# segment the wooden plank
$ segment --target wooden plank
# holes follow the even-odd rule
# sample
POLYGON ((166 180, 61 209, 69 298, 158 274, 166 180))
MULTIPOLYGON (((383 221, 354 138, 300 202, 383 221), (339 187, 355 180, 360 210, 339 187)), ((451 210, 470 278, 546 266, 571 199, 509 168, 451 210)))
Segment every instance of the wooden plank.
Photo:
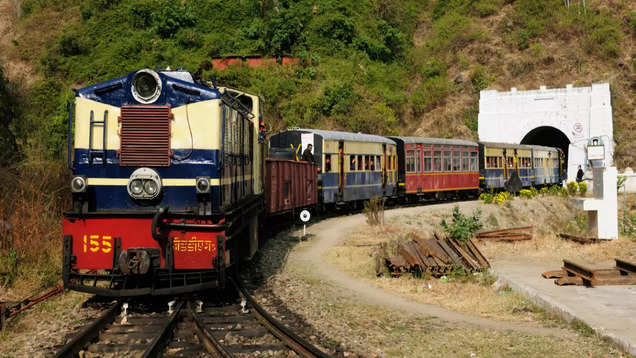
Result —
POLYGON ((440 242, 436 239, 427 239, 422 243, 427 245, 427 246, 433 253, 436 258, 444 263, 444 264, 449 265, 453 263, 453 259, 450 255, 446 253, 446 250, 442 247, 440 242))

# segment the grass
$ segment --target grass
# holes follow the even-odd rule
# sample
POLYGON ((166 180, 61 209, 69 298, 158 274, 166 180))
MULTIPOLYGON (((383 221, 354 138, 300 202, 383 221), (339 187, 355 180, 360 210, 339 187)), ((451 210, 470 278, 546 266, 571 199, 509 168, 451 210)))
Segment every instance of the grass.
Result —
POLYGON ((12 287, 11 297, 20 299, 59 282, 61 275, 61 212, 67 208, 70 195, 68 191, 67 170, 61 163, 51 162, 32 162, 0 170, 0 181, 4 184, 0 189, 0 219, 4 225, 0 225, 0 271, 5 273, 0 279, 0 286, 5 288, 4 296, 9 293, 5 290, 12 287))

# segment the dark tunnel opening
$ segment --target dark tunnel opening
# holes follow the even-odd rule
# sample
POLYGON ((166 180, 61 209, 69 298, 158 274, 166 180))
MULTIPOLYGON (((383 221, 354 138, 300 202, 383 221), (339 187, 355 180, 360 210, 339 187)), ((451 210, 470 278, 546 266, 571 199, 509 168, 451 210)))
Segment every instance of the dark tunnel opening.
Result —
POLYGON ((568 159, 568 150, 570 141, 564 133, 558 129, 548 126, 536 127, 531 131, 522 139, 521 144, 533 144, 560 148, 564 153, 566 164, 568 159))

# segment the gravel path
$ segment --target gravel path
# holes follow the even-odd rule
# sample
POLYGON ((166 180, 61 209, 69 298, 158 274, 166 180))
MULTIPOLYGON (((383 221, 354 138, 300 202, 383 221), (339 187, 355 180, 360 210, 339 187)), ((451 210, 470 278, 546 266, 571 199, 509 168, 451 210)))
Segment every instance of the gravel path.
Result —
MULTIPOLYGON (((505 322, 458 313, 438 306, 415 302, 375 287, 369 284, 356 279, 328 264, 323 257, 327 249, 340 243, 360 225, 365 223, 366 218, 361 214, 348 216, 328 219, 311 226, 309 230, 314 236, 308 246, 300 250, 293 251, 288 258, 290 264, 319 268, 312 272, 317 277, 343 289, 343 292, 348 292, 353 300, 367 304, 385 306, 391 309, 404 311, 438 318, 448 324, 459 326, 470 326, 475 328, 501 330, 508 330, 540 336, 554 336, 566 338, 576 335, 567 329, 536 327, 521 323, 505 322)), ((445 203, 433 205, 388 210, 384 213, 386 219, 402 215, 413 215, 419 212, 434 210, 449 210, 458 203, 445 203)), ((462 210, 465 204, 460 203, 462 210)), ((473 206, 470 201, 467 206, 473 206)))

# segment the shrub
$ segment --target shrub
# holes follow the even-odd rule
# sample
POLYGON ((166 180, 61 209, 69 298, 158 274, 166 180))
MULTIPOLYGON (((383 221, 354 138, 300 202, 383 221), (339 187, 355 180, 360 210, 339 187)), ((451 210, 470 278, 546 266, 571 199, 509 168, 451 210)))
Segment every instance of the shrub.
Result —
POLYGON ((539 194, 544 195, 550 194, 549 193, 549 188, 547 187, 543 187, 539 190, 539 194))
POLYGON ((493 200, 495 204, 501 205, 505 203, 505 202, 509 200, 513 197, 511 193, 504 191, 495 195, 493 200))
POLYGON ((581 182, 579 183, 578 184, 578 190, 581 195, 584 195, 587 191, 588 188, 586 183, 585 182, 581 182))
POLYGON ((482 212, 478 209, 474 211, 471 217, 463 215, 458 206, 454 206, 450 224, 447 221, 445 217, 440 224, 447 234, 453 238, 458 239, 464 242, 468 241, 475 232, 482 228, 482 224, 480 218, 482 212))
POLYGON ((195 18, 180 1, 173 0, 167 1, 160 2, 158 8, 153 12, 152 21, 155 27, 155 30, 158 35, 165 39, 173 37, 180 28, 191 26, 195 23, 195 18))
POLYGON ((416 113, 420 114, 430 110, 439 105, 443 104, 450 91, 450 85, 446 78, 437 76, 426 80, 416 89, 412 96, 412 102, 416 113))
POLYGON ((382 197, 375 197, 365 202, 363 212, 367 219, 367 223, 372 226, 383 225, 384 223, 384 209, 386 198, 382 197))
POLYGON ((488 204, 493 203, 494 199, 494 195, 491 193, 481 193, 479 197, 479 200, 481 200, 486 204, 488 204))
POLYGON ((532 191, 528 189, 521 189, 520 192, 520 197, 524 198, 529 199, 533 197, 532 191))
POLYGON ((470 74, 470 78, 473 88, 474 92, 478 93, 482 90, 486 89, 492 82, 494 79, 492 76, 488 75, 484 67, 480 65, 476 65, 473 69, 470 74))
POLYGON ((349 113, 352 105, 354 104, 356 97, 353 87, 350 83, 340 82, 331 86, 327 86, 324 90, 323 97, 321 98, 319 106, 323 114, 327 115, 344 114, 349 113))
POLYGON ((567 184, 567 193, 570 195, 574 195, 576 194, 578 190, 578 186, 576 182, 574 181, 569 181, 567 184))

